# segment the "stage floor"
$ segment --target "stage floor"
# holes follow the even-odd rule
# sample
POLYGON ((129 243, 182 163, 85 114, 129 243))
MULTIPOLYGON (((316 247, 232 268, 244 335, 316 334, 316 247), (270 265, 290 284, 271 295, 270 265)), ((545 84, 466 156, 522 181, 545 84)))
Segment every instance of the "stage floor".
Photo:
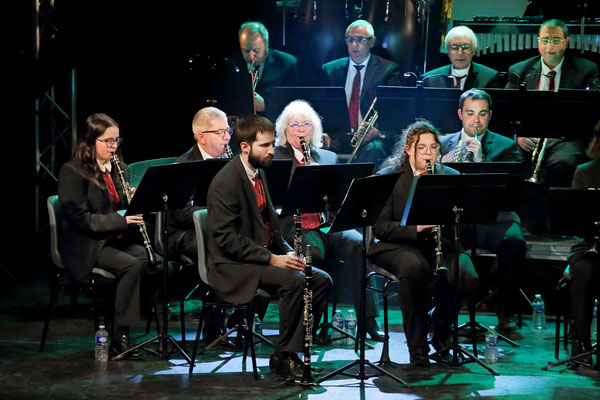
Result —
MULTIPOLYGON (((500 375, 495 377, 475 362, 453 368, 441 363, 408 369, 408 354, 401 326, 401 314, 396 308, 391 311, 390 358, 401 366, 387 369, 414 387, 407 388, 387 377, 368 378, 362 388, 358 379, 338 375, 316 387, 308 388, 282 383, 278 376, 269 372, 268 362, 271 348, 263 346, 258 351, 259 381, 253 379, 250 358, 245 368, 241 361, 241 353, 225 348, 218 348, 200 355, 192 377, 188 375, 188 367, 183 358, 176 354, 167 361, 144 351, 144 361, 120 361, 99 365, 93 359, 93 319, 84 297, 80 298, 81 306, 69 312, 67 293, 63 290, 55 317, 51 323, 45 352, 38 352, 44 312, 48 299, 48 288, 42 273, 38 276, 3 283, 0 305, 0 399, 94 399, 98 398, 185 399, 197 398, 232 399, 287 399, 291 398, 354 399, 452 399, 472 397, 480 398, 539 399, 597 399, 600 395, 600 372, 585 368, 565 371, 562 365, 545 372, 541 368, 554 360, 554 321, 549 315, 545 331, 533 331, 529 315, 524 315, 524 327, 511 337, 521 346, 516 348, 500 341, 500 360, 494 367, 500 375)), ((358 359, 351 347, 329 346, 316 346, 313 350, 313 363, 327 373, 358 359)), ((186 301, 187 346, 190 351, 197 324, 196 309, 201 303, 194 299, 186 301)), ((271 304, 262 328, 267 335, 275 335, 277 327, 277 308, 271 304)), ((373 363, 379 360, 383 344, 377 342, 374 349, 366 351, 366 358, 373 363)), ((170 319, 170 332, 177 340, 181 339, 179 320, 170 319)), ((487 325, 496 323, 495 316, 478 314, 478 322, 487 325)), ((472 347, 467 340, 460 339, 465 349, 472 352, 472 347)), ((132 336, 142 335, 144 327, 142 322, 132 336)), ((560 358, 568 356, 560 345, 560 358)), ((484 347, 481 340, 479 346, 481 359, 484 347)), ((460 322, 466 321, 466 315, 460 315, 460 322)))

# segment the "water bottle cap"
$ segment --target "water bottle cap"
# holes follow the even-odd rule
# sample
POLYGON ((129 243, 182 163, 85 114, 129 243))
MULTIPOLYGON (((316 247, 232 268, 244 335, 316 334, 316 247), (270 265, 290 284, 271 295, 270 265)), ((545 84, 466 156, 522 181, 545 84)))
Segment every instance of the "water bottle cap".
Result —
POLYGON ((535 297, 537 298, 541 298, 541 294, 536 294, 535 297))
POLYGON ((495 330, 496 327, 494 326, 489 326, 489 330, 495 330))
POLYGON ((105 327, 105 325, 99 325, 99 329, 104 329, 105 327))
POLYGON ((336 313, 341 313, 341 311, 342 310, 338 309, 337 308, 336 313))

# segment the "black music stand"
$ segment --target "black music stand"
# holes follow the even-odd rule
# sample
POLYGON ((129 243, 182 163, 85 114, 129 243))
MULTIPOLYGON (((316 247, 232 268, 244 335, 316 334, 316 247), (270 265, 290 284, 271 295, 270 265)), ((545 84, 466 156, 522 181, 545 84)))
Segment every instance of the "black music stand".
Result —
MULTIPOLYGON (((459 252, 460 246, 459 237, 460 223, 487 223, 496 221, 497 212, 504 209, 512 193, 509 174, 466 174, 462 175, 425 175, 414 178, 402 221, 402 225, 433 225, 454 224, 454 242, 455 261, 454 270, 454 301, 453 341, 452 345, 439 350, 426 357, 432 359, 452 349, 453 356, 448 365, 454 367, 461 366, 466 363, 465 356, 482 366, 494 375, 500 375, 476 357, 458 345, 458 312, 459 252)), ((414 362, 409 366, 418 365, 423 359, 414 362)))
MULTIPOLYGON (((348 189, 353 179, 368 176, 373 168, 373 163, 357 163, 351 164, 317 165, 299 166, 295 169, 291 179, 282 211, 280 216, 290 216, 297 212, 306 213, 322 212, 326 214, 326 219, 329 220, 329 212, 340 207, 348 189)), ((320 336, 323 343, 329 342, 327 335, 327 328, 335 329, 343 335, 349 336, 347 333, 330 324, 325 313, 325 322, 321 327, 320 336)), ((327 257, 327 248, 328 236, 325 236, 324 244, 325 248, 324 261, 327 257)))
POLYGON ((290 180, 293 161, 286 159, 287 160, 278 159, 276 160, 272 160, 271 166, 263 169, 265 173, 268 184, 268 191, 271 198, 271 201, 275 208, 283 205, 287 192, 288 187, 290 180))
POLYGON ((360 354, 358 359, 322 377, 318 382, 318 384, 336 375, 341 374, 359 379, 362 387, 364 384, 364 380, 374 376, 385 375, 408 387, 412 386, 384 369, 365 359, 366 331, 364 314, 366 307, 365 293, 367 289, 367 264, 366 227, 374 224, 396 184, 399 174, 387 174, 385 175, 370 176, 353 180, 348 190, 343 202, 330 227, 329 232, 338 232, 351 229, 362 228, 362 285, 360 305, 360 309, 362 317, 359 326, 358 333, 360 354), (380 373, 369 376, 364 372, 367 365, 380 373), (344 371, 355 366, 359 366, 359 374, 349 374, 344 371))
MULTIPOLYGON (((591 237, 600 235, 600 210, 597 205, 600 204, 600 190, 561 188, 550 188, 548 194, 551 228, 552 233, 563 235, 571 235, 581 237, 591 237)), ((599 336, 597 331, 596 340, 596 344, 587 352, 556 362, 550 363, 541 370, 548 370, 556 366, 576 362, 581 358, 592 355, 595 348, 596 358, 596 363, 593 369, 600 370, 600 347, 598 343, 599 336)), ((597 320, 597 326, 600 325, 597 320)))
MULTIPOLYGON (((520 206, 522 185, 524 172, 522 162, 512 161, 514 162, 452 162, 442 163, 447 167, 455 169, 462 173, 508 173, 511 181, 511 185, 514 189, 513 195, 502 211, 518 211, 520 206)), ((458 326, 458 330, 469 328, 471 329, 471 334, 474 338, 474 345, 475 347, 476 329, 478 328, 483 331, 487 331, 488 327, 471 320, 458 326)), ((515 347, 520 347, 519 344, 498 333, 498 338, 510 344, 515 347)), ((477 249, 474 242, 472 245, 472 257, 477 256, 477 249)), ((473 225, 474 232, 473 236, 476 236, 475 225, 473 225)), ((476 347, 473 354, 477 355, 476 347)), ((484 300, 488 299, 491 296, 487 296, 484 300)))
MULTIPOLYGON (((193 194, 199 164, 194 162, 150 167, 145 173, 127 210, 126 215, 143 214, 157 212, 162 212, 163 234, 163 242, 167 250, 167 214, 169 208, 174 209, 183 208, 193 194)), ((131 352, 148 344, 158 339, 158 352, 162 358, 168 358, 172 352, 169 351, 168 344, 171 343, 177 353, 181 354, 189 364, 192 360, 168 332, 168 252, 165 250, 163 258, 163 324, 162 331, 156 336, 147 340, 112 358, 113 361, 121 359, 131 352)))

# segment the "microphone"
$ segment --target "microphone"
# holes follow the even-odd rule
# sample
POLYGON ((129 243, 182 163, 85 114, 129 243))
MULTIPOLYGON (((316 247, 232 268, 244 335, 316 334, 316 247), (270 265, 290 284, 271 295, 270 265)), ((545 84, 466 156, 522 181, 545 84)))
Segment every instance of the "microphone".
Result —
POLYGON ((416 81, 416 87, 423 87, 423 84, 429 79, 435 77, 444 77, 448 79, 451 79, 455 77, 452 75, 440 74, 436 74, 423 77, 419 78, 419 77, 416 72, 409 71, 408 72, 404 72, 403 76, 406 77, 414 77, 416 81))

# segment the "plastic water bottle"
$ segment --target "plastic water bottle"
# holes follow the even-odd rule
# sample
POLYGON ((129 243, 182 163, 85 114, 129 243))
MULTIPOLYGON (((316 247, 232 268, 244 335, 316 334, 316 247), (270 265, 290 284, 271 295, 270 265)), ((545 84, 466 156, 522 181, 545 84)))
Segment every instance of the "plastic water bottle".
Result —
POLYGON ((485 362, 489 364, 495 364, 498 360, 498 335, 495 330, 495 326, 490 326, 485 336, 485 341, 486 345, 485 350, 485 362))
MULTIPOLYGON (((258 316, 258 313, 254 315, 253 327, 253 331, 258 334, 262 335, 262 322, 258 316)), ((262 343, 262 339, 254 338, 256 339, 255 344, 255 348, 260 348, 262 343)))
POLYGON ((532 302, 533 308, 533 323, 534 329, 540 330, 545 328, 545 306, 544 302, 541 297, 541 294, 536 294, 533 303, 532 302))
POLYGON ((350 309, 347 313, 344 323, 345 329, 344 329, 347 334, 352 336, 346 337, 346 345, 354 345, 355 341, 352 337, 356 337, 357 333, 357 322, 356 317, 354 313, 354 310, 350 309))
MULTIPOLYGON (((342 313, 340 309, 336 310, 332 318, 332 326, 337 328, 343 331, 345 331, 345 323, 344 318, 342 313)), ((342 338, 342 333, 334 329, 332 329, 331 339, 336 341, 334 343, 340 344, 338 340, 342 338)))
POLYGON ((102 362, 108 362, 108 332, 105 328, 105 325, 99 325, 99 328, 95 335, 95 360, 102 362))
POLYGON ((591 327, 591 332, 592 340, 594 340, 597 333, 597 317, 598 305, 598 301, 599 300, 595 299, 595 303, 594 305, 592 322, 591 327))

